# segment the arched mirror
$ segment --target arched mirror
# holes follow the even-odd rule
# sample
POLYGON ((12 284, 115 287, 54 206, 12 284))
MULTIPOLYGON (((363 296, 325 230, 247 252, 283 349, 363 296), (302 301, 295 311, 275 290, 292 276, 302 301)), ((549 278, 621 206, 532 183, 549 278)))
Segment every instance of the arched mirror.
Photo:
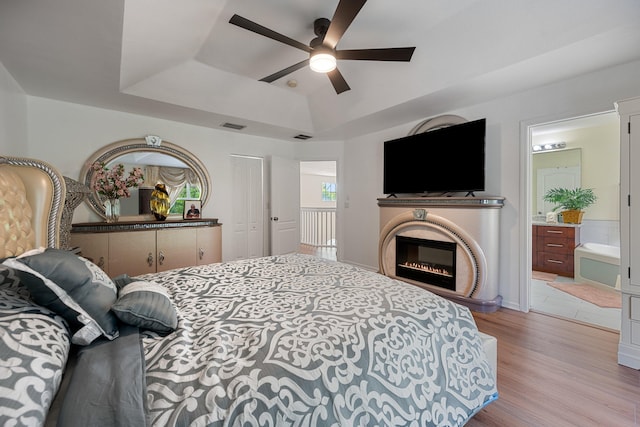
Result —
MULTIPOLYGON (((173 179, 177 180, 171 195, 173 203, 178 202, 183 197, 187 199, 198 198, 201 202, 201 206, 205 205, 209 198, 210 192, 210 178, 205 166, 190 152, 174 144, 164 141, 154 135, 144 138, 128 139, 110 144, 95 152, 89 157, 80 174, 80 181, 90 188, 94 175, 92 165, 96 162, 104 163, 109 169, 118 164, 123 164, 127 172, 134 167, 141 168, 145 176, 144 183, 131 191, 131 197, 122 200, 122 216, 139 216, 144 217, 148 213, 148 199, 153 188, 158 181, 168 184, 173 179), (193 194, 184 195, 184 186, 179 189, 180 181, 186 181, 189 191, 194 190, 193 194), (182 176, 185 178, 170 178, 169 176, 182 176)), ((101 217, 105 217, 103 201, 96 191, 92 191, 87 199, 89 206, 101 217)), ((179 211, 174 214, 179 215, 179 211)))
POLYGON ((420 133, 438 129, 463 123, 467 122, 467 120, 460 116, 454 115, 443 115, 427 119, 417 124, 407 135, 414 135, 420 133))

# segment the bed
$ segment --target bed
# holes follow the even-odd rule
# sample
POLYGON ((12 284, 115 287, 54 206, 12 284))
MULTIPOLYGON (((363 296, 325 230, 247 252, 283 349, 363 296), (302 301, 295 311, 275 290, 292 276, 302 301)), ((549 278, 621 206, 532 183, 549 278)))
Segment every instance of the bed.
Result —
POLYGON ((293 254, 185 268, 136 277, 106 277, 92 262, 52 244, 5 256, 0 271, 0 423, 12 422, 16 425, 107 425, 198 426, 248 425, 265 426, 390 426, 463 425, 477 412, 498 398, 495 376, 470 310, 425 290, 354 266, 306 255, 293 254))

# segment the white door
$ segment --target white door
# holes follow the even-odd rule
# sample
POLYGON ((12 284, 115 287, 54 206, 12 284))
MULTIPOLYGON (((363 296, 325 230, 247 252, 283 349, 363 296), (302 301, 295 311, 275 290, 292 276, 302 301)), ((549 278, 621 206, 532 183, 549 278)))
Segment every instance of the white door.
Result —
POLYGON ((637 166, 640 159, 640 151, 636 148, 640 146, 640 115, 631 115, 629 120, 632 131, 629 136, 629 200, 636 204, 634 205, 628 202, 629 214, 629 221, 628 225, 629 235, 629 267, 628 272, 622 272, 629 275, 629 282, 635 289, 640 283, 640 228, 638 225, 638 211, 637 207, 640 200, 640 167, 637 166))
POLYGON ((537 180, 537 206, 538 214, 545 214, 552 211, 555 206, 554 204, 544 201, 544 196, 549 189, 556 188, 566 188, 573 189, 581 186, 581 170, 580 166, 572 166, 574 167, 551 168, 538 169, 537 180))
POLYGON ((276 255, 295 252, 298 250, 300 239, 300 229, 299 224, 300 214, 299 177, 299 161, 272 156, 271 161, 271 210, 270 214, 271 232, 271 254, 276 255))
POLYGON ((231 259, 244 259, 264 256, 264 206, 263 183, 263 159, 259 158, 240 156, 231 156, 232 176, 232 218, 231 222, 232 240, 232 252, 231 259))

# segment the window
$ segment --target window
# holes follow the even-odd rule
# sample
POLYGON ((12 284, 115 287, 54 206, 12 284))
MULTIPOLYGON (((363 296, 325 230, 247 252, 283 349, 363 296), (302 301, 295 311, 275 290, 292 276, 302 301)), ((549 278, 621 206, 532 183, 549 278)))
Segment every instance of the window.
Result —
POLYGON ((336 201, 336 184, 334 183, 329 183, 323 182, 322 185, 322 201, 336 201))
POLYGON ((185 200, 200 200, 200 188, 197 186, 193 186, 186 182, 183 188, 182 188, 170 210, 170 214, 178 214, 182 215, 184 208, 185 200))

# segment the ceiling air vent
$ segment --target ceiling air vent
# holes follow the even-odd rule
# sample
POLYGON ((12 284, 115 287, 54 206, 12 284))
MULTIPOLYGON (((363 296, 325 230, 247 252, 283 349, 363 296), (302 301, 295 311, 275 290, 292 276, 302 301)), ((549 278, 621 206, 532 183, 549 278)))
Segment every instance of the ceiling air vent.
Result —
POLYGON ((241 130, 245 128, 247 126, 231 123, 227 122, 220 125, 223 127, 236 130, 241 130))
POLYGON ((307 140, 311 138, 312 138, 312 136, 303 134, 299 134, 295 136, 294 135, 294 139, 307 140))

